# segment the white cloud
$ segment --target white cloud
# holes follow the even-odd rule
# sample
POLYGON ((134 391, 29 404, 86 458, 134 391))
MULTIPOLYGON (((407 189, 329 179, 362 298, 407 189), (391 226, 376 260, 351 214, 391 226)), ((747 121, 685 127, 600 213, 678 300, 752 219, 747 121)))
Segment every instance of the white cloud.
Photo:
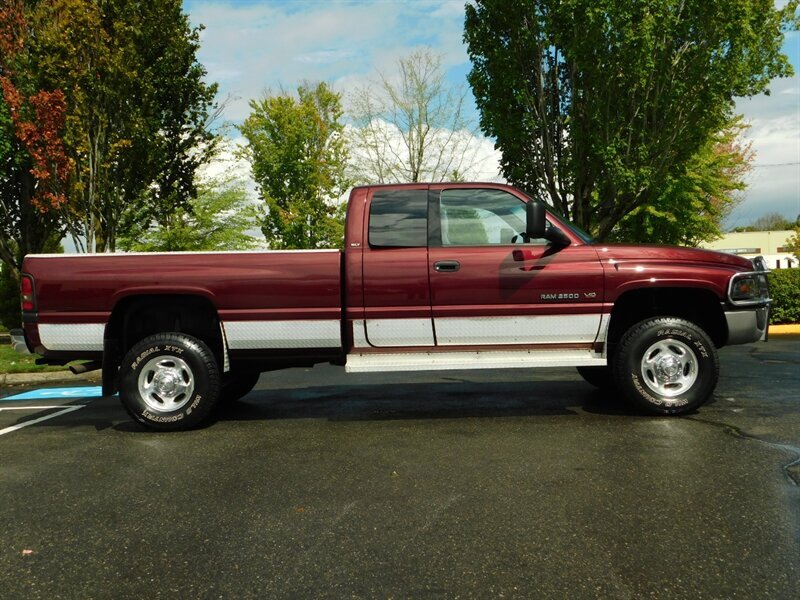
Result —
POLYGON ((296 56, 296 60, 300 62, 324 64, 328 64, 347 59, 353 58, 354 55, 352 51, 348 50, 322 50, 296 56))
MULTIPOLYGON (((466 130, 453 131, 446 129, 433 129, 428 132, 425 144, 426 149, 420 172, 422 181, 448 181, 456 171, 461 179, 469 181, 501 181, 499 174, 500 153, 494 149, 492 141, 482 136, 477 136, 466 130)), ((363 129, 349 126, 345 128, 345 136, 353 141, 350 145, 351 156, 350 164, 356 180, 362 174, 370 174, 372 181, 378 181, 373 167, 379 160, 383 165, 384 177, 383 182, 387 183, 411 181, 407 140, 396 125, 377 118, 363 129), (368 143, 358 143, 364 140, 368 143)))
POLYGON ((443 54, 444 68, 467 62, 467 55, 460 38, 463 25, 463 4, 460 0, 400 2, 304 2, 240 4, 215 0, 187 0, 184 5, 193 23, 205 25, 198 59, 208 68, 208 80, 220 83, 221 97, 233 96, 234 100, 226 107, 225 118, 238 123, 249 114, 248 101, 261 96, 266 89, 293 89, 302 81, 328 81, 340 91, 345 91, 344 85, 356 80, 362 81, 378 70, 390 70, 400 56, 421 45, 430 45, 443 54))
MULTIPOLYGON (((206 181, 228 181, 243 185, 251 202, 258 203, 258 187, 253 179, 250 164, 242 155, 242 151, 247 145, 247 140, 241 136, 236 138, 224 140, 217 154, 211 162, 203 166, 199 172, 200 179, 206 181)), ((455 133, 459 141, 454 145, 463 149, 466 157, 462 165, 466 178, 476 181, 503 181, 498 174, 500 154, 494 148, 492 141, 482 136, 476 136, 464 131, 455 133)), ((397 150, 403 145, 399 132, 388 132, 385 138, 397 150)), ((446 138, 448 132, 442 131, 437 134, 446 138)), ((352 163, 357 162, 358 156, 352 156, 352 163)), ((387 131, 393 126, 386 124, 387 131)), ((351 133, 353 128, 348 127, 351 133)), ((346 200, 347 194, 342 198, 346 200)))
MULTIPOLYGON (((219 184, 242 186, 249 201, 255 205, 259 203, 258 188, 252 174, 250 164, 243 156, 242 151, 248 143, 244 137, 240 136, 236 138, 224 138, 214 158, 208 163, 202 166, 198 172, 198 177, 201 181, 219 184)), ((260 240, 264 237, 258 227, 247 231, 248 235, 260 240)))
POLYGON ((792 220, 800 213, 800 78, 796 75, 790 78, 772 81, 770 96, 764 94, 748 99, 737 99, 736 111, 743 114, 751 126, 744 136, 751 143, 755 154, 753 169, 747 178, 748 188, 744 191, 742 203, 732 212, 726 223, 731 227, 748 224, 766 213, 777 212, 792 220))

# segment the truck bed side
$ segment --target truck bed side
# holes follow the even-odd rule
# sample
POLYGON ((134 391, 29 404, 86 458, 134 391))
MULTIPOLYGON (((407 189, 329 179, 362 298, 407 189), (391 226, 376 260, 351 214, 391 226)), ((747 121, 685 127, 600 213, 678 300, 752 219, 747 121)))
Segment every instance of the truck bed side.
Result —
POLYGON ((337 251, 277 251, 237 253, 192 253, 101 255, 27 256, 22 270, 33 277, 37 312, 24 315, 26 334, 34 350, 47 356, 64 352, 90 357, 94 353, 103 351, 104 327, 113 320, 116 311, 157 298, 165 310, 164 299, 169 297, 187 312, 200 302, 211 307, 222 326, 231 352, 300 348, 341 348, 341 253, 337 251))

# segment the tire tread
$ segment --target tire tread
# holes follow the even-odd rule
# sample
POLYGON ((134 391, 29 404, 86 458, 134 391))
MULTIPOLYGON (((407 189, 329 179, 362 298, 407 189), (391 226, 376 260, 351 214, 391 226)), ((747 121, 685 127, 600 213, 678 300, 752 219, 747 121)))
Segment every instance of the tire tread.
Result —
POLYGON ((205 420, 212 412, 221 388, 220 376, 218 365, 213 353, 206 343, 201 340, 186 334, 175 332, 164 332, 149 336, 134 344, 124 357, 120 371, 120 394, 123 406, 128 414, 137 422, 151 429, 172 431, 190 429, 197 426, 205 420), (144 418, 133 409, 122 397, 126 365, 147 348, 157 344, 180 344, 191 350, 203 365, 209 386, 212 392, 213 401, 200 402, 188 417, 173 423, 160 423, 152 422, 144 418))
MULTIPOLYGON (((651 414, 666 415, 675 415, 690 412, 705 402, 716 387, 719 376, 719 357, 715 347, 707 333, 695 323, 681 318, 664 316, 646 319, 632 326, 628 331, 624 333, 617 348, 612 368, 612 376, 617 388, 625 393, 627 399, 638 408, 651 414), (640 396, 630 385, 630 369, 626 368, 626 359, 633 345, 639 342, 642 335, 649 330, 658 327, 671 327, 688 329, 692 333, 699 336, 710 350, 709 357, 712 361, 711 380, 703 384, 711 387, 707 396, 693 399, 687 405, 675 406, 656 406, 640 396)), ((699 372, 698 377, 704 374, 699 372)))

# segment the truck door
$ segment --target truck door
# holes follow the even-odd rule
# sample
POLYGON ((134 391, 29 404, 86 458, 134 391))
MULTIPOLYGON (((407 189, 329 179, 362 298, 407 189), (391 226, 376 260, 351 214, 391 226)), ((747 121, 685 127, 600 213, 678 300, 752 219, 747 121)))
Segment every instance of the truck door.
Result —
POLYGON ((434 341, 427 262, 428 224, 428 185, 424 184, 413 188, 391 189, 375 188, 369 203, 369 213, 366 220, 363 255, 363 279, 365 328, 368 344, 377 347, 417 347, 434 346, 434 341))
POLYGON ((603 269, 593 246, 575 244, 568 247, 555 248, 545 240, 532 240, 526 243, 520 234, 525 231, 525 200, 503 189, 452 187, 431 185, 431 221, 437 225, 432 228, 428 260, 433 318, 436 338, 438 346, 550 345, 560 347, 591 347, 597 336, 601 320, 603 297, 603 269))

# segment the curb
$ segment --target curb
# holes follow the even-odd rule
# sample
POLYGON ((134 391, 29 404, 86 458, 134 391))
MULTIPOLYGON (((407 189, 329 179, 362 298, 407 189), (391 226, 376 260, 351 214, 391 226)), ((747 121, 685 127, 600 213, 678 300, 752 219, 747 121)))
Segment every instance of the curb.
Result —
POLYGON ((800 336, 800 324, 784 324, 780 325, 771 325, 769 329, 769 336, 800 336))
POLYGON ((100 372, 91 372, 75 375, 68 371, 56 371, 58 372, 34 373, 22 373, 0 374, 0 385, 8 385, 6 386, 21 385, 49 384, 56 383, 70 383, 78 381, 100 381, 100 372))

